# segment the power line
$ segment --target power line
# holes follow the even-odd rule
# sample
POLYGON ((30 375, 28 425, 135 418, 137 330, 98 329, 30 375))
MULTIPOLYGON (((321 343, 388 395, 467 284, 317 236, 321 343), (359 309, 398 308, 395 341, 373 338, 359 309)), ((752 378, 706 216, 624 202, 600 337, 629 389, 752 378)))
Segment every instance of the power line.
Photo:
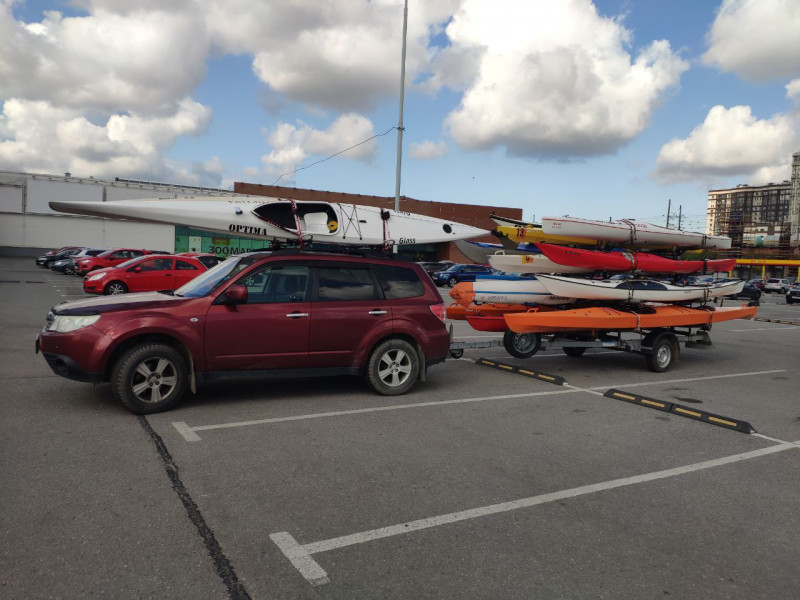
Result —
POLYGON ((308 165, 280 175, 276 180, 271 183, 275 185, 278 181, 284 177, 309 168, 344 153, 372 140, 386 135, 397 128, 393 126, 383 133, 374 135, 369 138, 357 143, 352 146, 335 153, 327 157, 314 162, 308 165))

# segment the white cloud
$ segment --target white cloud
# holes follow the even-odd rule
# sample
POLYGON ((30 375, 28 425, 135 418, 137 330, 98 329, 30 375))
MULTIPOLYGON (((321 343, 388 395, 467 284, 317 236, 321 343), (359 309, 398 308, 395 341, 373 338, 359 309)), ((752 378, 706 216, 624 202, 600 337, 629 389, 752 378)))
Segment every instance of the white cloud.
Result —
POLYGON ((447 152, 447 147, 444 141, 440 140, 435 142, 433 141, 427 140, 420 143, 412 143, 409 151, 411 158, 419 160, 428 160, 438 158, 444 156, 447 152))
POLYGON ((686 139, 674 139, 661 148, 657 160, 656 177, 665 182, 696 180, 711 183, 726 177, 739 176, 746 178, 748 183, 757 184, 782 181, 790 177, 791 156, 800 146, 800 121, 797 113, 778 114, 769 119, 758 119, 753 115, 749 106, 735 106, 729 109, 722 106, 715 106, 709 112, 703 123, 694 129, 686 139))
MULTIPOLYGON (((4 104, 0 119, 0 164, 12 170, 53 173, 70 172, 77 176, 105 178, 122 177, 167 180, 176 176, 180 169, 166 164, 161 156, 179 136, 201 133, 211 119, 211 110, 189 99, 183 99, 165 116, 142 116, 134 113, 112 115, 102 124, 93 123, 77 110, 55 106, 47 101, 8 100, 4 104)), ((205 185, 215 173, 195 169, 196 174, 190 181, 197 181, 201 173, 205 185)))
POLYGON ((289 173, 299 168, 310 155, 318 155, 323 158, 336 154, 341 157, 370 163, 376 156, 378 147, 376 139, 370 139, 375 135, 372 122, 364 116, 352 113, 340 116, 327 130, 318 130, 301 121, 294 125, 287 123, 281 123, 273 130, 264 130, 264 137, 273 150, 264 156, 261 161, 265 173, 275 177, 289 173))
POLYGON ((460 105, 446 117, 446 127, 460 147, 471 150, 483 150, 503 146, 513 155, 562 158, 610 153, 629 142, 647 126, 653 112, 667 91, 678 86, 680 75, 689 65, 673 53, 667 41, 654 41, 632 58, 626 49, 632 35, 616 20, 600 17, 590 0, 532 0, 523 3, 512 0, 466 0, 446 29, 453 48, 434 66, 438 71, 435 78, 440 84, 461 82, 465 89, 460 105), (472 80, 465 85, 471 70, 460 59, 477 60, 472 80))
POLYGON ((0 99, 44 100, 61 107, 112 112, 136 111, 141 114, 154 114, 188 94, 204 79, 210 45, 200 15, 195 11, 140 10, 122 15, 100 10, 87 16, 66 18, 57 12, 48 12, 42 22, 30 24, 15 21, 7 4, 0 7, 0 99))
POLYGON ((779 79, 795 77, 800 73, 800 3, 796 0, 724 0, 717 13, 716 18, 707 36, 708 50, 702 57, 705 63, 736 74, 747 81, 759 83, 779 79))

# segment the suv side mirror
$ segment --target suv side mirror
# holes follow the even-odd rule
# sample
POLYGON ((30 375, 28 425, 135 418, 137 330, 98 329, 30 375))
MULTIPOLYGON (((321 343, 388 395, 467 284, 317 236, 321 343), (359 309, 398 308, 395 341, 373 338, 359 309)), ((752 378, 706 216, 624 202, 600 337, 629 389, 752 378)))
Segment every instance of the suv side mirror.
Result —
POLYGON ((238 284, 234 284, 225 293, 225 297, 222 303, 230 305, 247 304, 248 296, 248 291, 246 286, 238 284))

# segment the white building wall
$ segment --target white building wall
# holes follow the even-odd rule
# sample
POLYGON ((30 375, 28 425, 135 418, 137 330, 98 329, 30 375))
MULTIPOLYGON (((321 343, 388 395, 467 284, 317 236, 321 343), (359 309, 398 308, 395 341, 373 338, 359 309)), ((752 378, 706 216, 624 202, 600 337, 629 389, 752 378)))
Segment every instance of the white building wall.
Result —
POLYGON ((175 252, 175 227, 170 225, 140 223, 63 214, 50 209, 49 201, 109 201, 127 199, 205 195, 238 195, 224 190, 203 190, 163 184, 92 180, 66 177, 6 172, 0 172, 0 247, 27 248, 51 248, 66 245, 77 245, 101 248, 128 247, 175 252))

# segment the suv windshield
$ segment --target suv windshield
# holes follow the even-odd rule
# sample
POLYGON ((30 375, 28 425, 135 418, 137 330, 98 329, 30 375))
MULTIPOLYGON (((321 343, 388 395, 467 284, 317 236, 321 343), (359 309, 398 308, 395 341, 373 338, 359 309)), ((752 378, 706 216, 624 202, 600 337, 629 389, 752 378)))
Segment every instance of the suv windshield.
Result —
POLYGON ((259 260, 264 256, 262 255, 256 255, 252 256, 240 256, 239 258, 229 259, 218 264, 199 276, 193 279, 183 286, 175 291, 174 295, 178 296, 193 297, 200 297, 205 296, 235 275, 259 260))

